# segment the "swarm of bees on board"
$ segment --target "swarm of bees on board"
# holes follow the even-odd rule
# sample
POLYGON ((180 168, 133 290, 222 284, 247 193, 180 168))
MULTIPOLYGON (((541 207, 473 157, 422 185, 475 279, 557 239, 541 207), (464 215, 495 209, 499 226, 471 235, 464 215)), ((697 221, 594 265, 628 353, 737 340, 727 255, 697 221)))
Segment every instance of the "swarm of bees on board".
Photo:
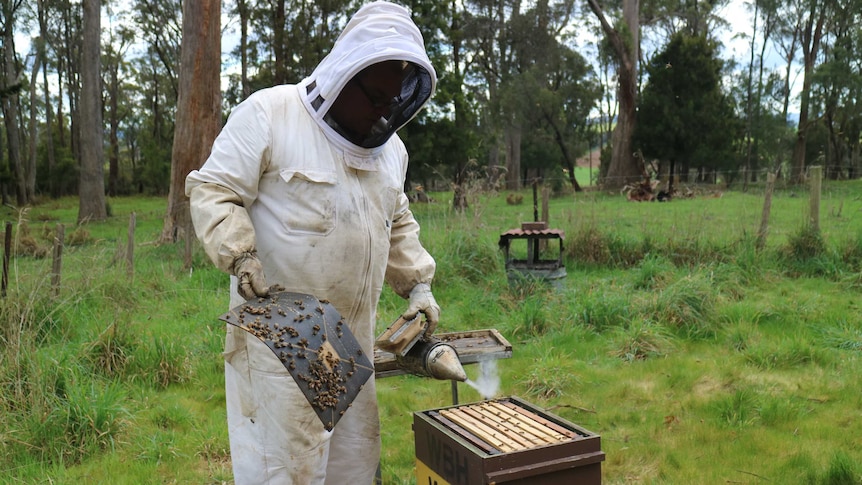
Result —
POLYGON ((327 430, 331 430, 346 411, 374 370, 373 365, 363 351, 344 320, 328 300, 316 298, 310 295, 286 292, 274 292, 270 296, 251 299, 218 318, 249 333, 268 346, 274 355, 291 375, 327 430))

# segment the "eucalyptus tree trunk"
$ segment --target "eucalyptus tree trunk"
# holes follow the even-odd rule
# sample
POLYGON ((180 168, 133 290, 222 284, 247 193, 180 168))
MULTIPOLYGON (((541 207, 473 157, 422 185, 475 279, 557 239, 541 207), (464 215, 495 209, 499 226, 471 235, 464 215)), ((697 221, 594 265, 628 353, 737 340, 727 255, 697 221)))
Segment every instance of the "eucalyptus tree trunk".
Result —
MULTIPOLYGON (((448 34, 451 40, 451 55, 453 75, 457 81, 453 101, 456 133, 463 134, 469 128, 466 122, 468 110, 464 101, 463 82, 464 78, 462 62, 462 43, 463 35, 458 8, 458 2, 451 0, 449 3, 450 21, 448 34)), ((467 162, 465 153, 457 154, 453 196, 453 208, 459 211, 467 210, 469 203, 465 195, 466 173, 467 162)))
POLYGON ((82 69, 81 76, 82 81, 80 130, 81 154, 79 192, 79 205, 78 222, 89 220, 101 221, 107 218, 103 172, 104 156, 102 134, 102 116, 100 42, 101 26, 101 0, 83 0, 83 34, 81 48, 82 69))
POLYGON ((62 8, 63 34, 62 58, 61 62, 65 72, 65 78, 66 94, 58 96, 58 121, 61 125, 61 136, 65 136, 62 124, 64 119, 62 99, 68 99, 68 114, 69 124, 68 129, 70 137, 67 143, 64 139, 63 146, 69 146, 76 159, 80 161, 82 157, 81 149, 80 130, 81 104, 83 76, 83 68, 81 70, 83 50, 79 44, 78 37, 82 27, 77 24, 76 5, 70 2, 64 2, 62 8))
POLYGON ((285 65, 287 48, 285 44, 285 21, 286 17, 285 10, 285 0, 275 0, 275 8, 273 12, 273 26, 274 40, 273 44, 275 61, 275 76, 274 80, 275 84, 283 84, 287 82, 287 70, 285 65))
POLYGON ((109 128, 109 164, 108 184, 107 191, 110 196, 116 196, 118 193, 119 177, 119 140, 118 136, 119 126, 119 108, 118 104, 119 92, 119 64, 120 60, 116 54, 108 66, 109 74, 108 94, 109 104, 108 108, 109 128))
POLYGON ((38 139, 36 98, 38 86, 38 75, 41 68, 42 58, 44 50, 37 47, 37 52, 35 56, 30 78, 29 87, 30 104, 28 126, 28 146, 29 150, 27 162, 25 166, 25 192, 27 200, 32 201, 35 199, 36 164, 38 139))
POLYGON ((48 193, 52 196, 57 196, 54 187, 53 173, 56 165, 54 150, 53 125, 53 111, 48 80, 47 49, 47 41, 48 31, 46 17, 45 4, 44 0, 38 0, 38 14, 40 37, 40 42, 39 47, 42 57, 46 59, 42 71, 42 81, 45 109, 45 144, 47 156, 47 177, 48 193))
POLYGON ((240 19, 240 34, 239 45, 241 64, 241 72, 240 70, 242 99, 247 98, 251 93, 251 89, 248 76, 248 67, 249 63, 248 54, 248 31, 250 11, 247 0, 237 0, 237 9, 240 19))
MULTIPOLYGON (((520 113, 510 113, 504 118, 507 124, 505 128, 506 158, 506 189, 511 190, 519 190, 521 186, 521 143, 523 131, 519 117, 520 113)), ((506 81, 510 83, 516 71, 513 46, 504 46, 503 43, 510 43, 512 34, 498 36, 501 72, 506 74, 506 81)), ((520 15, 521 0, 516 0, 512 3, 509 21, 501 24, 506 25, 504 32, 508 32, 512 29, 511 22, 520 15)), ((505 19, 505 8, 502 1, 499 11, 500 19, 505 19)))
POLYGON ((3 82, 0 86, 0 100, 2 100, 2 107, 6 132, 6 141, 10 168, 12 172, 17 204, 22 207, 29 202, 26 192, 26 180, 21 151, 21 144, 19 104, 19 92, 22 87, 16 62, 14 36, 14 21, 17 9, 21 6, 21 0, 3 0, 2 7, 4 24, 2 25, 3 31, 3 82))
POLYGON ((587 0, 588 5, 597 18, 615 53, 618 73, 617 100, 619 109, 617 122, 612 134, 612 151, 610 163, 605 176, 604 186, 611 188, 617 188, 638 180, 642 177, 642 171, 637 158, 633 155, 632 138, 636 126, 637 80, 637 62, 639 50, 639 0, 624 0, 622 13, 625 26, 625 33, 613 27, 608 21, 596 0, 587 0))
POLYGON ((506 149, 506 163, 507 167, 506 180, 507 181, 506 188, 509 190, 519 190, 521 187, 522 174, 521 173, 521 151, 522 127, 518 124, 512 121, 507 128, 505 133, 506 149))
POLYGON ((202 166, 221 127, 221 100, 220 77, 221 61, 220 0, 201 0, 184 3, 178 100, 171 167, 171 180, 167 211, 161 237, 162 242, 175 241, 182 231, 186 237, 192 237, 188 199, 185 194, 185 180, 188 173, 202 166))
POLYGON ((813 82, 815 62, 818 54, 827 10, 822 6, 817 13, 818 0, 810 0, 810 9, 801 38, 801 45, 803 52, 804 74, 800 102, 800 111, 796 139, 793 151, 791 166, 791 182, 799 184, 804 183, 805 165, 805 155, 807 144, 807 135, 810 128, 809 113, 810 105, 811 87, 813 82))

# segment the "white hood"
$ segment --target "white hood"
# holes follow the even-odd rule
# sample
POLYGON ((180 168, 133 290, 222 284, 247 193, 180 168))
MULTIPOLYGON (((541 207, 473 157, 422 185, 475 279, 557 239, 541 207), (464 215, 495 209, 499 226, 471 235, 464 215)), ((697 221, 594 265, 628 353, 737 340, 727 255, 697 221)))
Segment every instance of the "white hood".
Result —
POLYGON ((299 83, 304 106, 333 143, 353 155, 361 158, 374 156, 382 145, 399 129, 413 118, 430 98, 436 86, 436 74, 426 53, 423 38, 406 8, 386 1, 377 1, 361 7, 348 23, 329 53, 309 76, 299 83), (368 66, 388 60, 407 61, 416 67, 403 83, 401 97, 402 103, 393 109, 388 119, 381 119, 384 129, 365 140, 360 146, 347 140, 325 121, 325 116, 347 82, 368 66))

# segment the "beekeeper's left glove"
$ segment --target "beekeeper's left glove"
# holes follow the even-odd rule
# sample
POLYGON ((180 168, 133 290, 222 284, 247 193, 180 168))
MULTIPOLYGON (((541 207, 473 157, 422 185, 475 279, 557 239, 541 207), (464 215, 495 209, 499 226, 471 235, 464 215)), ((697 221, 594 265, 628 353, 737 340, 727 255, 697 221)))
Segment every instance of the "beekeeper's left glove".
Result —
POLYGON ((426 283, 418 283, 411 291, 409 295, 409 301, 407 310, 401 316, 407 320, 411 320, 416 317, 418 313, 423 313, 425 317, 426 326, 424 334, 428 338, 435 330, 439 321, 440 309, 431 291, 430 285, 426 283))

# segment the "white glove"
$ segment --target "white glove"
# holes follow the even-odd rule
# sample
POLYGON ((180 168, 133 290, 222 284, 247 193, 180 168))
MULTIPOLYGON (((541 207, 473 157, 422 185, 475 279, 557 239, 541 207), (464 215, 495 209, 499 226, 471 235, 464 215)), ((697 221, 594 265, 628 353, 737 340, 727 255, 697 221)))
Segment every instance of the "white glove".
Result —
POLYGON ((272 291, 279 291, 285 289, 279 285, 267 286, 265 277, 262 265, 255 252, 245 252, 235 259, 233 265, 233 273, 238 279, 238 292, 244 299, 248 300, 257 297, 265 297, 272 291))
POLYGON ((413 320, 421 311, 425 316, 426 328, 424 334, 427 337, 433 333, 437 326, 440 314, 440 308, 435 299, 431 291, 430 285, 426 283, 419 283, 410 291, 408 308, 401 316, 406 320, 413 320))

